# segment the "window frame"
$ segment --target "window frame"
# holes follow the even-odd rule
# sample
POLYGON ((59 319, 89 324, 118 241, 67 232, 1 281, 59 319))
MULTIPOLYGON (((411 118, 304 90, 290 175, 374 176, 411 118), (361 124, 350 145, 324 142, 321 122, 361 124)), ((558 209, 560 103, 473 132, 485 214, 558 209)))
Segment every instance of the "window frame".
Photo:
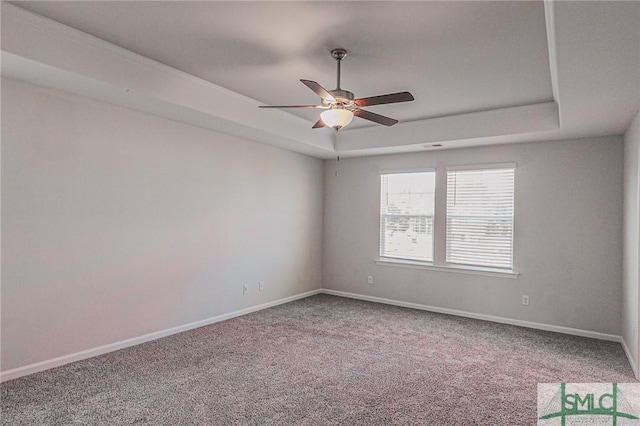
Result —
POLYGON ((495 267, 484 265, 478 265, 452 262, 448 262, 447 259, 449 254, 448 250, 448 234, 446 230, 449 221, 448 210, 449 200, 445 196, 446 202, 445 215, 445 263, 448 265, 462 266, 472 268, 480 268, 499 271, 513 272, 514 266, 514 254, 515 220, 515 190, 516 168, 514 163, 498 163, 500 164, 481 165, 477 166, 473 165, 445 167, 444 173, 444 177, 447 182, 446 191, 448 195, 448 177, 449 172, 466 171, 501 170, 513 170, 513 197, 512 206, 513 214, 511 218, 511 226, 512 228, 510 246, 510 267, 495 267))
POLYGON ((382 196, 382 174, 425 172, 435 172, 435 187, 433 225, 433 262, 381 256, 382 243, 380 230, 382 226, 381 198, 379 199, 378 222, 378 253, 379 257, 374 260, 377 265, 406 268, 487 276, 516 279, 521 274, 517 272, 516 257, 516 202, 517 180, 517 162, 503 162, 499 163, 487 163, 452 165, 445 165, 434 167, 391 169, 380 169, 378 175, 378 195, 382 196), (513 225, 511 259, 512 269, 488 267, 450 263, 446 263, 446 252, 447 196, 447 171, 500 169, 503 168, 514 168, 513 225))
MULTIPOLYGON (((385 256, 383 255, 382 224, 383 216, 390 216, 388 215, 383 215, 382 208, 382 199, 380 199, 379 205, 378 218, 379 237, 378 252, 379 256, 378 260, 394 262, 399 261, 417 262, 420 264, 433 265, 435 258, 435 232, 436 216, 435 198, 434 201, 434 211, 432 216, 432 248, 433 260, 431 261, 405 258, 401 257, 385 256)), ((385 175, 423 173, 434 173, 434 198, 437 185, 438 176, 436 168, 412 168, 410 169, 394 169, 380 170, 378 182, 379 184, 378 193, 380 197, 382 197, 382 177, 385 175)), ((408 217, 430 217, 427 215, 405 215, 408 217)), ((400 216, 406 216, 404 215, 397 215, 400 216)))

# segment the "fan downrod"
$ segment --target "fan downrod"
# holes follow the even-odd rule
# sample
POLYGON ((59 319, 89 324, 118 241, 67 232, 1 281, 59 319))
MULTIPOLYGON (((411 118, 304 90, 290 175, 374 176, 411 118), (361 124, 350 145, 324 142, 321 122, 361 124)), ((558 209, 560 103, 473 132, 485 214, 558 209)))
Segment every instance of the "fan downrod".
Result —
POLYGON ((331 56, 336 60, 337 64, 337 82, 336 89, 334 90, 340 91, 341 89, 340 85, 341 69, 340 64, 341 66, 341 60, 347 55, 347 51, 344 49, 340 48, 336 48, 331 51, 331 56))

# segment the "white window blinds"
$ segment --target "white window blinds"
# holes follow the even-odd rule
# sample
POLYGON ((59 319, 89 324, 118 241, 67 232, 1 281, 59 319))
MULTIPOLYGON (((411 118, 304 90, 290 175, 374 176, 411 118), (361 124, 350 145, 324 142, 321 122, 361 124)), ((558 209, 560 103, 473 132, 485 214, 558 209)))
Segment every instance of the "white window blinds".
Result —
POLYGON ((419 172, 385 174, 381 175, 380 250, 380 256, 394 258, 433 262, 433 225, 435 182, 435 171, 419 172))
POLYGON ((514 193, 514 183, 515 171, 513 167, 470 170, 447 170, 446 245, 446 263, 512 270, 513 266, 514 193))

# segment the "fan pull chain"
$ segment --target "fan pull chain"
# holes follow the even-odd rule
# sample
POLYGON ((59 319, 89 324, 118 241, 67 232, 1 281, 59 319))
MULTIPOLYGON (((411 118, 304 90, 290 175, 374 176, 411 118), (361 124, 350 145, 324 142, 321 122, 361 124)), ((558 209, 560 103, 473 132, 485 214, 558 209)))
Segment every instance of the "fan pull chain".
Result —
POLYGON ((335 177, 339 177, 339 166, 340 158, 338 146, 339 132, 336 130, 333 136, 333 145, 336 155, 336 160, 335 177))

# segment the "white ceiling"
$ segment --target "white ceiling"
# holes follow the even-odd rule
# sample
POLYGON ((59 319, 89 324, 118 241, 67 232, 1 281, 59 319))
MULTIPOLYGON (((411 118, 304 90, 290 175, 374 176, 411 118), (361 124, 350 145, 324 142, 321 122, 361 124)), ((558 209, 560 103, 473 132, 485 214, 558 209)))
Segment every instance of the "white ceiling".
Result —
MULTIPOLYGON (((88 95, 188 122, 325 158, 333 156, 334 135, 330 129, 310 130, 319 115, 316 110, 256 111, 257 104, 315 104, 317 96, 299 82, 300 77, 317 81, 328 89, 335 87, 335 64, 328 51, 341 46, 349 51, 342 68, 342 87, 361 97, 407 90, 417 99, 410 103, 370 107, 372 111, 399 119, 401 123, 388 129, 360 119, 339 133, 338 148, 347 156, 422 150, 434 143, 452 147, 623 133, 640 106, 640 2, 405 2, 60 2, 12 2, 23 8, 223 88, 229 91, 219 91, 206 102, 229 105, 234 91, 246 100, 231 117, 231 106, 221 113, 196 106, 196 100, 176 91, 166 95, 166 87, 137 87, 127 80, 127 87, 145 95, 120 101, 108 91, 124 83, 127 76, 115 76, 126 69, 89 72, 79 53, 77 66, 38 55, 24 42, 38 34, 5 34, 4 27, 13 28, 5 13, 45 27, 52 24, 12 6, 3 5, 3 74, 88 95), (147 106, 153 97, 162 98, 163 106, 147 106), (305 120, 292 121, 289 112, 305 120), (278 120, 288 121, 281 126, 273 124, 278 120)), ((94 39, 77 33, 74 42, 92 44, 94 39)), ((42 35, 38 47, 53 38, 42 35)))

